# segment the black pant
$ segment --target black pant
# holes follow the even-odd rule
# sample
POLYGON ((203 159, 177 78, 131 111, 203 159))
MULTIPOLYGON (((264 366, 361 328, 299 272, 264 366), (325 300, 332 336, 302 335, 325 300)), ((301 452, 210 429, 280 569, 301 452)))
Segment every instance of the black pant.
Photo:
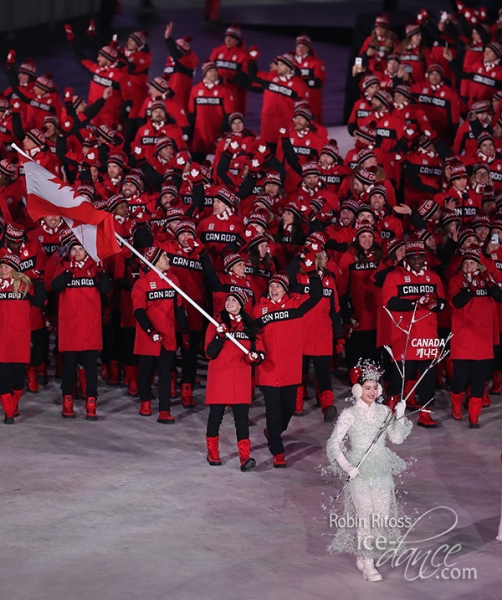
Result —
POLYGON ((23 363, 0 363, 0 394, 6 394, 11 393, 15 390, 23 390, 25 385, 26 373, 26 365, 23 363))
POLYGON ((308 373, 308 366, 311 358, 312 358, 314 366, 315 375, 319 392, 321 393, 328 390, 332 391, 331 373, 330 369, 331 363, 331 356, 303 356, 303 373, 308 373))
POLYGON ((150 401, 152 397, 151 380, 153 374, 157 369, 158 379, 159 403, 159 412, 164 411, 169 411, 171 404, 171 371, 175 356, 175 351, 167 350, 162 345, 159 357, 153 356, 139 355, 139 365, 138 386, 140 402, 150 401))
POLYGON ((492 367, 494 371, 502 371, 502 334, 499 334, 499 344, 495 346, 494 347, 494 356, 493 363, 492 367))
POLYGON ((346 343, 346 348, 347 368, 349 369, 355 367, 359 359, 370 359, 378 363, 380 357, 380 353, 376 346, 376 330, 356 331, 358 330, 352 332, 352 334, 346 343))
POLYGON ((103 347, 102 354, 102 363, 108 363, 112 361, 120 361, 122 358, 121 354, 122 346, 121 341, 120 312, 116 310, 111 311, 109 320, 105 323, 103 323, 102 330, 103 347))
POLYGON ((39 367, 47 358, 49 342, 49 331, 44 327, 31 332, 31 348, 30 365, 33 367, 39 367))
POLYGON ((482 360, 465 360, 453 359, 453 377, 451 383, 451 389, 452 393, 457 394, 464 392, 471 385, 471 396, 477 398, 483 398, 484 390, 486 384, 490 378, 492 363, 492 359, 482 360))
MULTIPOLYGON (((201 337, 201 331, 190 331, 190 348, 187 350, 181 349, 181 362, 182 366, 181 383, 188 383, 193 386, 196 380, 197 362, 197 355, 201 337)), ((182 338, 181 333, 178 331, 177 338, 178 347, 181 346, 182 338)))
POLYGON ((97 368, 98 350, 88 350, 79 352, 73 351, 62 352, 63 360, 62 391, 63 395, 73 395, 77 364, 82 365, 85 371, 86 391, 88 397, 97 397, 97 368))
POLYGON ((138 357, 134 353, 135 331, 135 327, 121 327, 121 332, 122 360, 126 366, 134 366, 138 364, 138 357))
MULTIPOLYGON (((237 437, 237 441, 244 439, 249 439, 249 422, 248 418, 249 414, 249 404, 233 404, 232 408, 237 437)), ((209 437, 214 437, 218 435, 220 426, 222 422, 226 406, 225 404, 212 404, 210 406, 207 424, 207 430, 206 435, 209 437)))
MULTIPOLYGON (((425 404, 431 399, 435 398, 435 393, 436 371, 437 367, 435 366, 428 371, 415 390, 419 397, 421 406, 425 404)), ((421 361, 405 360, 405 381, 416 380, 421 376, 430 365, 432 361, 421 361)), ((398 395, 401 393, 402 379, 394 363, 392 363, 392 369, 387 390, 389 395, 398 395)))
POLYGON ((273 455, 284 454, 284 449, 281 434, 286 431, 295 409, 297 385, 291 385, 282 387, 260 386, 264 396, 266 412, 266 423, 270 450, 273 455))

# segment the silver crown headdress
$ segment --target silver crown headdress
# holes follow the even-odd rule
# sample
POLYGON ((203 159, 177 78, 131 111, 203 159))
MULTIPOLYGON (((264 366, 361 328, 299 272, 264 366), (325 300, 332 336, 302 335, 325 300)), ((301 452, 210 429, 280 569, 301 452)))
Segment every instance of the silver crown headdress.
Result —
POLYGON ((370 380, 379 382, 384 373, 384 369, 379 365, 368 359, 365 359, 363 362, 360 358, 355 368, 358 372, 358 382, 362 384, 364 382, 370 380))

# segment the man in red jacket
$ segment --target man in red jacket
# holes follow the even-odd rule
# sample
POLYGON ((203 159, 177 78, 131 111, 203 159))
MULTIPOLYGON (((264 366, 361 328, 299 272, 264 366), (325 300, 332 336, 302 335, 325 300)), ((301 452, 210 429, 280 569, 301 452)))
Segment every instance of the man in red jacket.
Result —
POLYGON ((302 348, 301 319, 304 314, 315 306, 322 299, 322 285, 315 268, 315 255, 308 254, 302 265, 310 280, 310 296, 306 299, 301 295, 289 293, 289 279, 287 275, 277 274, 270 279, 267 298, 262 297, 254 308, 253 315, 257 324, 261 329, 261 337, 265 350, 266 360, 256 368, 256 384, 260 386, 265 400, 267 427, 265 431, 275 468, 286 468, 282 435, 287 428, 295 410, 296 391, 302 380, 302 348))
MULTIPOLYGON (((446 305, 445 296, 441 280, 435 272, 428 269, 425 263, 425 246, 423 241, 408 241, 405 248, 405 258, 402 265, 397 267, 387 275, 382 291, 382 303, 391 313, 393 321, 400 326, 392 325, 390 345, 395 361, 405 360, 405 375, 406 381, 416 380, 423 374, 440 351, 436 313, 444 309, 446 305), (411 333, 407 344, 407 335, 402 331, 411 328, 411 333), (413 316, 416 322, 411 324, 413 316)), ((423 378, 418 387, 418 394, 422 405, 435 397, 436 368, 431 368, 423 378)), ((401 386, 397 369, 394 368, 388 385, 389 405, 392 409, 400 399, 398 394, 401 386)), ((417 425, 428 428, 433 428, 437 425, 428 412, 420 411, 417 425)), ((418 408, 412 394, 408 400, 408 408, 418 408)))
POLYGON ((192 137, 190 147, 194 160, 202 163, 208 153, 214 153, 218 138, 226 128, 227 116, 232 113, 233 101, 232 94, 219 78, 218 71, 214 62, 208 61, 202 65, 202 81, 193 87, 190 94, 188 116, 192 131, 192 137))
POLYGON ((248 69, 250 81, 264 92, 261 116, 260 138, 274 149, 278 142, 280 129, 289 127, 294 114, 295 102, 302 99, 309 100, 309 91, 303 80, 297 74, 294 58, 291 54, 285 54, 278 57, 276 70, 272 72, 257 71, 257 65, 256 61, 259 55, 259 51, 255 46, 249 49, 249 60, 248 69))
POLYGON ((220 78, 224 84, 229 90, 233 97, 233 108, 232 112, 238 112, 244 115, 246 114, 246 90, 233 83, 234 77, 239 73, 247 73, 248 54, 244 48, 244 44, 240 27, 234 24, 226 29, 225 34, 224 44, 213 49, 209 60, 215 63, 220 78))
MULTIPOLYGON (((151 416, 151 378, 156 368, 159 379, 159 407, 158 422, 164 424, 175 423, 174 417, 170 414, 171 398, 171 374, 177 346, 175 327, 176 321, 186 338, 189 329, 188 320, 181 297, 176 290, 159 276, 157 272, 146 267, 147 272, 136 281, 131 294, 135 318, 137 319, 134 352, 139 358, 139 370, 138 385, 140 400, 140 416, 151 416)), ((161 272, 166 273, 170 267, 169 259, 163 250, 157 247, 150 247, 145 250, 144 257, 161 272)), ((174 284, 179 286, 179 280, 170 274, 169 278, 174 284)))
POLYGON ((300 73, 303 80, 309 89, 310 103, 317 122, 322 124, 323 120, 323 103, 322 90, 326 80, 326 72, 324 62, 317 57, 312 45, 311 39, 307 34, 302 34, 296 38, 295 53, 294 57, 297 68, 300 69, 300 73))

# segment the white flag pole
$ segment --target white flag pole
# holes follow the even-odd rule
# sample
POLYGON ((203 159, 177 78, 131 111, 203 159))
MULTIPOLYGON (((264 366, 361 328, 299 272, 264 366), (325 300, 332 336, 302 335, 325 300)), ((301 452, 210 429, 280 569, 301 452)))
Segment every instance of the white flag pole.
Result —
MULTIPOLYGON (((115 235, 118 241, 125 246, 132 252, 144 263, 172 287, 207 319, 214 325, 218 327, 220 324, 203 309, 190 297, 181 289, 175 284, 162 272, 158 269, 137 250, 123 238, 119 234, 115 233, 115 235)), ((249 350, 244 346, 231 334, 227 332, 226 337, 234 343, 240 350, 246 354, 249 354, 249 350)))

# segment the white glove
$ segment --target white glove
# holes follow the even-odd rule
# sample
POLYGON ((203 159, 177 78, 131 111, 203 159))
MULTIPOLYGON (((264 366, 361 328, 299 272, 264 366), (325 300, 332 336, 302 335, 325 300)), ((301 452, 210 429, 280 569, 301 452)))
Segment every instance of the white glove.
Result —
POLYGON ((347 469, 347 474, 349 475, 350 479, 353 479, 359 475, 359 470, 357 467, 353 466, 352 466, 347 469))
POLYGON ((402 400, 396 405, 395 411, 396 419, 399 419, 403 417, 405 413, 406 407, 406 402, 402 400))

